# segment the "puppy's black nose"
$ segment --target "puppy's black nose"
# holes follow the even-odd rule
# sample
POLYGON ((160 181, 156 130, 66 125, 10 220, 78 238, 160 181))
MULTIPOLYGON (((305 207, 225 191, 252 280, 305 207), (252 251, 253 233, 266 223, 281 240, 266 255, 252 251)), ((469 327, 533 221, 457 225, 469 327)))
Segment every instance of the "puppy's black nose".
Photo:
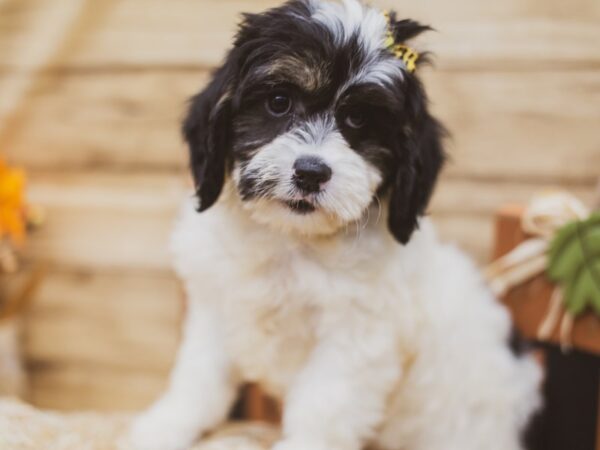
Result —
POLYGON ((307 192, 318 192, 320 189, 320 184, 329 181, 332 175, 332 169, 319 158, 315 156, 305 156, 297 159, 294 164, 294 182, 299 188, 307 192))

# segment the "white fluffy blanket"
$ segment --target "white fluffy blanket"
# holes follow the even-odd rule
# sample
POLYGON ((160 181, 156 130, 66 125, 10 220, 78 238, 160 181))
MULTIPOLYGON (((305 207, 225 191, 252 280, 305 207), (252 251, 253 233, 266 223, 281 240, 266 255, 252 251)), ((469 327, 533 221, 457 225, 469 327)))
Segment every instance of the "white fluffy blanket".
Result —
MULTIPOLYGON (((15 400, 0 399, 0 449, 5 450, 130 450, 124 435, 132 416, 123 414, 77 413, 62 413, 38 410, 15 400)), ((277 438, 279 432, 275 427, 260 423, 241 422, 226 424, 193 446, 190 450, 268 450, 277 438)))

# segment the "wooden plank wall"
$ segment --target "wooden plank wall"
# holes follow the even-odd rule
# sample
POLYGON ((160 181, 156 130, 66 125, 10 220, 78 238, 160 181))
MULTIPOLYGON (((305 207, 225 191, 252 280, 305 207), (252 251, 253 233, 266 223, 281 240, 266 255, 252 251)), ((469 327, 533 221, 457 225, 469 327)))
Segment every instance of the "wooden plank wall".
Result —
MULTIPOLYGON (((279 3, 273 0, 135 0, 0 0, 0 151, 12 162, 30 170, 30 198, 47 208, 48 223, 30 243, 28 259, 46 264, 48 273, 25 322, 25 349, 31 376, 31 400, 38 405, 62 409, 85 408, 112 409, 137 408, 147 404, 163 385, 176 346, 181 304, 178 284, 170 272, 166 240, 185 186, 185 152, 177 131, 185 100, 203 85, 230 41, 240 11, 257 11, 279 3)), ((454 134, 449 146, 452 157, 433 201, 432 214, 445 237, 459 242, 482 263, 487 259, 492 243, 492 215, 499 203, 527 200, 532 193, 547 186, 563 186, 590 202, 600 167, 600 3, 596 0, 454 0, 375 0, 376 5, 395 8, 400 14, 432 24, 438 31, 422 39, 419 46, 436 52, 436 68, 422 70, 435 110, 454 134)))

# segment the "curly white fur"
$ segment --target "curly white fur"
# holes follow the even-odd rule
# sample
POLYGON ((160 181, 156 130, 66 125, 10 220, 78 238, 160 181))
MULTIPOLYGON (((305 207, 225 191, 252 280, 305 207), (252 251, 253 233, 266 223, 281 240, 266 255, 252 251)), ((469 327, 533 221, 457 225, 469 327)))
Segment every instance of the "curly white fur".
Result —
MULTIPOLYGON (((256 149, 249 159, 234 160, 232 175, 216 205, 199 215, 191 200, 186 204, 172 240, 176 269, 185 284, 189 305, 182 344, 167 393, 138 419, 132 431, 133 442, 142 450, 176 450, 186 448, 195 438, 224 420, 240 383, 255 381, 284 402, 283 437, 273 450, 358 450, 368 445, 386 450, 521 450, 520 432, 539 402, 538 393, 541 371, 530 357, 515 357, 507 347, 511 324, 507 312, 494 300, 471 261, 454 247, 441 243, 427 219, 404 247, 396 242, 385 225, 388 206, 376 203, 383 172, 346 142, 332 113, 319 119, 307 119, 256 149), (303 192, 294 187, 294 162, 301 156, 318 157, 331 168, 332 176, 315 192, 303 192), (245 174, 258 183, 258 192, 242 201, 238 189, 245 174), (290 209, 289 200, 309 200, 313 210, 304 214, 290 209)), ((380 58, 388 22, 381 13, 350 0, 341 5, 312 1, 313 19, 330 28, 336 41, 343 42, 358 32, 362 44, 373 56, 351 82, 364 81, 384 85, 403 78, 398 60, 380 58)))
POLYGON ((520 431, 538 403, 539 368, 530 357, 515 358, 506 345, 511 326, 508 314, 492 297, 473 264, 457 248, 439 242, 431 225, 426 219, 406 247, 395 243, 374 210, 358 232, 350 227, 331 236, 304 236, 279 233, 252 220, 230 186, 214 209, 197 215, 191 201, 185 206, 173 239, 176 269, 186 285, 189 307, 183 341, 167 393, 147 412, 138 419, 131 436, 139 448, 167 450, 185 449, 195 437, 223 421, 241 381, 254 381, 285 402, 284 437, 275 450, 357 450, 368 443, 387 450, 520 450, 520 431))
POLYGON ((286 232, 293 232, 308 235, 318 234, 323 235, 334 233, 341 227, 350 222, 359 220, 373 199, 373 194, 381 182, 381 173, 350 147, 338 131, 329 122, 305 122, 305 129, 295 129, 279 136, 271 142, 258 149, 254 157, 242 167, 236 166, 232 173, 237 185, 243 171, 252 173, 261 181, 270 180, 275 182, 275 187, 266 195, 245 201, 241 206, 246 209, 254 220, 265 225, 286 232), (331 178, 320 192, 306 195, 298 191, 293 182, 294 162, 300 157, 315 156, 335 169, 331 178), (319 207, 309 215, 299 215, 291 212, 284 202, 291 200, 298 200, 308 198, 319 207))

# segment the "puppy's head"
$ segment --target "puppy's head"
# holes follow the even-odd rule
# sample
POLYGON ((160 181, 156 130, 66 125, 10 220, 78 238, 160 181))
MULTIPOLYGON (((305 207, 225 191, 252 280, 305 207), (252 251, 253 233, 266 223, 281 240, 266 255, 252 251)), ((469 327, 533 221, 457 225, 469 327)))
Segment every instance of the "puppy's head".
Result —
POLYGON ((255 220, 289 231, 310 234, 327 234, 358 220, 378 197, 384 198, 389 206, 388 221, 391 233, 402 243, 407 242, 427 204, 444 157, 441 143, 443 128, 428 112, 425 93, 409 61, 398 56, 390 45, 403 43, 429 28, 410 20, 396 20, 395 14, 386 15, 352 0, 340 4, 308 0, 292 0, 282 6, 257 15, 246 15, 226 60, 206 89, 193 98, 184 127, 184 134, 189 146, 200 211, 207 209, 218 199, 226 178, 230 177, 243 204, 255 220))

